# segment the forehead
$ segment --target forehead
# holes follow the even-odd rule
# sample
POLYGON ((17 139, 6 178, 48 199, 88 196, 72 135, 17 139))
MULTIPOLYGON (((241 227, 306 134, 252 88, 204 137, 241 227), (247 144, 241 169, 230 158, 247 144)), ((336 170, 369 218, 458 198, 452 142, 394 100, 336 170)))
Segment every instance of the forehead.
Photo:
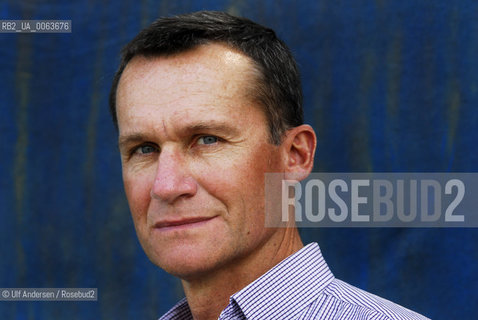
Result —
POLYGON ((252 95, 256 71, 250 58, 222 44, 207 44, 177 55, 162 57, 150 57, 136 56, 127 65, 119 82, 117 94, 117 104, 118 120, 120 127, 125 121, 142 116, 148 118, 155 111, 161 111, 161 115, 165 117, 175 115, 180 118, 191 114, 216 113, 222 113, 229 114, 235 107, 240 109, 242 105, 250 107, 254 105, 252 95))

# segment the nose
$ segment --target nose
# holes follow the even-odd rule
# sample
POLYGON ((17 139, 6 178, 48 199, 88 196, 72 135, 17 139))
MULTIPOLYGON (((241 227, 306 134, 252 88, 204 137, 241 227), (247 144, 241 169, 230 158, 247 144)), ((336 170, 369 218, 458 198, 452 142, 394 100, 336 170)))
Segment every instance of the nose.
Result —
POLYGON ((178 152, 163 149, 159 156, 157 171, 151 192, 151 197, 154 199, 161 200, 169 204, 173 203, 178 199, 195 195, 197 191, 197 184, 194 178, 190 174, 185 161, 178 152))

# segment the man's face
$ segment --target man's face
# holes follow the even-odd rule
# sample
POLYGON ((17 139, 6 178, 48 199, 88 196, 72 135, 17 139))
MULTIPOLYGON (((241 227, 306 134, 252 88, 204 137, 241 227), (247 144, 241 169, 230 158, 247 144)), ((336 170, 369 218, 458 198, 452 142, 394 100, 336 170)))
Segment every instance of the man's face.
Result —
POLYGON ((138 237, 146 253, 153 262, 167 271, 185 279, 190 278, 244 261, 254 256, 277 235, 277 231, 264 228, 264 173, 281 171, 281 148, 269 143, 269 131, 264 113, 250 98, 249 90, 253 82, 251 61, 245 56, 220 44, 209 44, 178 55, 155 58, 135 57, 127 66, 119 83, 117 99, 117 109, 124 184, 138 237))

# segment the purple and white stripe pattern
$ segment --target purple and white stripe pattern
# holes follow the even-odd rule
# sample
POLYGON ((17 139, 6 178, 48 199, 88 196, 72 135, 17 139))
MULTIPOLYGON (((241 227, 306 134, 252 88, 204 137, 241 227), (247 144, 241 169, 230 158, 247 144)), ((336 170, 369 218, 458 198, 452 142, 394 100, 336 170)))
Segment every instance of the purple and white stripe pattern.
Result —
MULTIPOLYGON (((229 304, 220 315, 219 320, 235 319, 262 320, 288 319, 292 320, 327 319, 343 320, 348 319, 400 320, 429 319, 389 301, 355 287, 335 278, 325 262, 317 243, 312 243, 287 258, 245 288, 231 296, 229 304)), ((193 320, 186 299, 183 299, 159 320, 193 320)))

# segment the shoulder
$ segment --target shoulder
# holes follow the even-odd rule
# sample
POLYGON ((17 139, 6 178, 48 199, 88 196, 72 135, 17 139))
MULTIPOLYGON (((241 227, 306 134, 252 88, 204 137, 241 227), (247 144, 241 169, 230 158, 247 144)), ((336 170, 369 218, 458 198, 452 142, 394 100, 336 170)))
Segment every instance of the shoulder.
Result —
POLYGON ((323 292, 325 296, 328 296, 330 300, 335 301, 334 303, 337 314, 342 315, 338 319, 356 319, 354 318, 366 319, 403 320, 422 320, 427 318, 402 306, 351 285, 338 279, 334 279, 323 292))

